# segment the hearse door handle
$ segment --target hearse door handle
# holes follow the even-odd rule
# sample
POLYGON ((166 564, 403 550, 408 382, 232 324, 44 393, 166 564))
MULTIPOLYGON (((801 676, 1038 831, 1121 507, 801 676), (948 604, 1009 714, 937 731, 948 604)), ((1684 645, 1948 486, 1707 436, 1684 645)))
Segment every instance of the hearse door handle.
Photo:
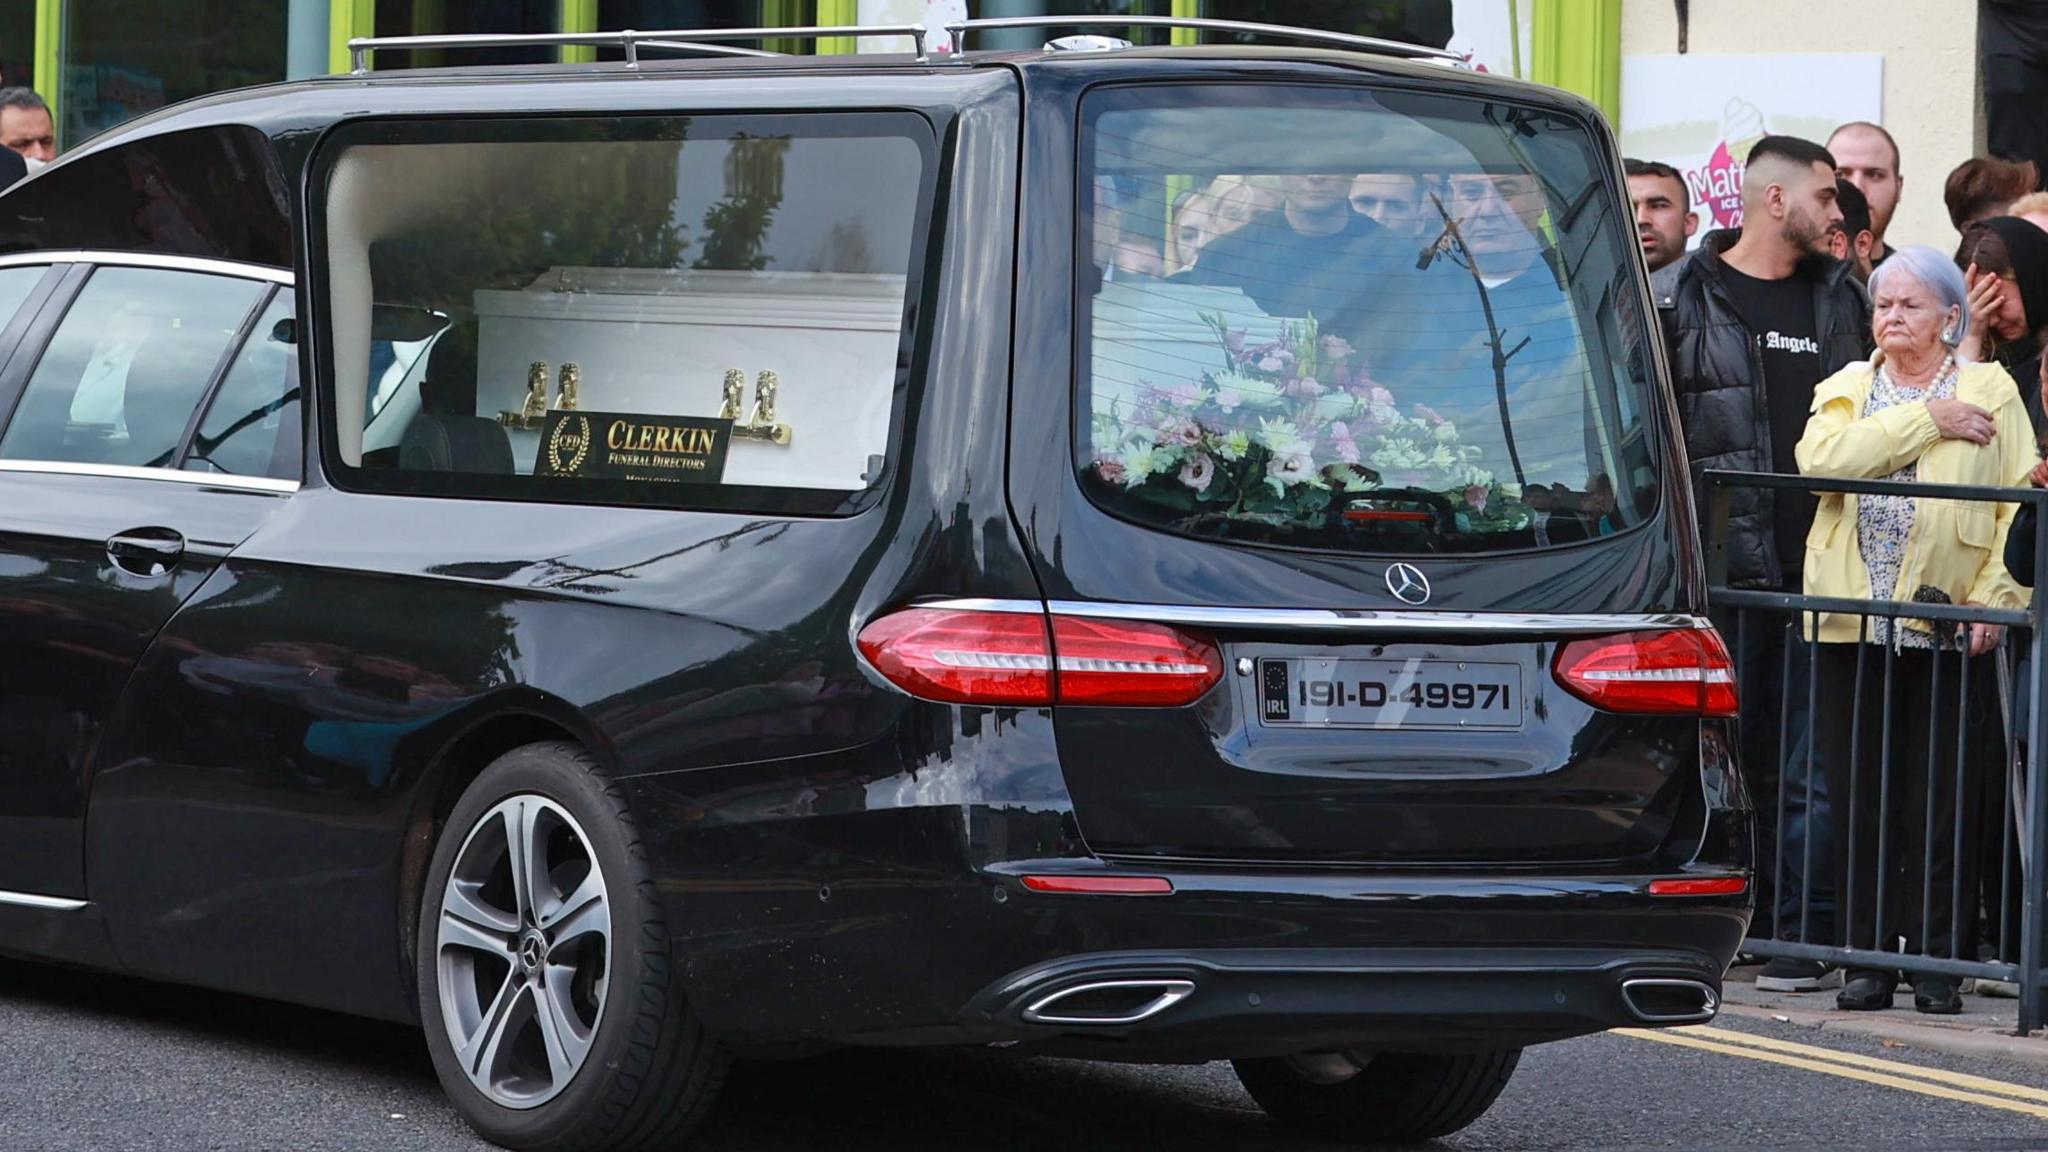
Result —
POLYGON ((106 545, 108 556, 118 568, 139 576, 162 576, 178 563, 185 548, 185 538, 171 528, 149 527, 130 530, 110 538, 106 545))

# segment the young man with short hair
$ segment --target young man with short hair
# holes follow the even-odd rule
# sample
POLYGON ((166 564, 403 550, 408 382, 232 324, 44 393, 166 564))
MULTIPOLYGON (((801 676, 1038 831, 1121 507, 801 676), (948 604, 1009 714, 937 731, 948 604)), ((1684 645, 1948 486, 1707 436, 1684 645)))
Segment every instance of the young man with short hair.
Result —
POLYGON ((1698 229, 1698 216, 1691 208, 1689 192, 1680 173, 1669 164, 1627 158, 1624 162, 1638 237, 1659 299, 1664 298, 1676 281, 1676 264, 1686 255, 1688 242, 1698 229))
POLYGON ((1886 129, 1874 123, 1859 121, 1838 126, 1829 139, 1825 148, 1835 158, 1837 179, 1854 184, 1868 201, 1872 233, 1877 245, 1871 266, 1882 263, 1892 250, 1886 241, 1886 235, 1900 199, 1902 188, 1899 151, 1896 141, 1886 129))
POLYGON ((1852 182, 1837 180, 1837 203, 1842 213, 1842 221, 1829 232, 1830 249, 1835 259, 1849 262, 1858 280, 1867 283, 1875 263, 1873 259, 1877 246, 1868 201, 1852 182))
MULTIPOLYGON (((1791 137, 1767 136, 1752 147, 1744 172, 1742 230, 1712 233, 1682 266, 1672 298, 1660 304, 1684 436, 1693 469, 1797 474, 1793 449, 1803 433, 1817 383, 1871 351, 1870 310, 1848 264, 1831 259, 1826 234, 1840 222, 1835 158, 1817 144, 1791 137)), ((1831 827, 1822 765, 1809 765, 1808 665, 1795 641, 1788 656, 1788 617, 1780 613, 1718 613, 1722 633, 1735 645, 1741 701, 1740 736, 1745 772, 1762 819, 1761 835, 1777 854, 1777 865, 1759 867, 1760 889, 1783 876, 1777 892, 1761 891, 1757 929, 1775 923, 1778 937, 1798 936, 1805 892, 1808 943, 1834 943, 1833 900, 1831 827), (1782 778, 1785 817, 1782 837, 1775 825, 1782 778), (1800 882, 1809 840, 1814 875, 1800 882)), ((1731 488, 1727 583, 1734 588, 1797 592, 1802 586, 1805 541, 1818 501, 1802 493, 1731 488)), ((1807 992, 1837 985, 1841 972, 1819 962, 1775 959, 1759 974, 1759 988, 1807 992)))

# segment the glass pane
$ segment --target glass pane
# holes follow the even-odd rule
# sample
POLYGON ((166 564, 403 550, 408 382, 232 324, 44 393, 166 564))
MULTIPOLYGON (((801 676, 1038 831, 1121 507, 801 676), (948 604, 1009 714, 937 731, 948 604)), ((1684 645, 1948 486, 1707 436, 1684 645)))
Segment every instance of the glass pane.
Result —
MULTIPOLYGON (((670 30, 682 29, 759 27, 775 25, 787 26, 812 23, 814 6, 807 0, 793 3, 789 0, 599 0, 597 26, 600 30, 643 29, 670 30)), ((774 50, 809 51, 808 42, 780 42, 772 46, 774 50)), ((623 60, 623 52, 606 48, 596 53, 599 60, 623 60)), ((761 49, 768 46, 759 41, 723 41, 728 46, 761 49)), ((649 53, 650 58, 689 58, 689 54, 657 51, 649 53)))
POLYGON ((64 7, 65 63, 60 111, 67 148, 102 130, 159 107, 209 93, 285 79, 288 4, 275 0, 68 0, 64 7))
POLYGON ((0 0, 0 82, 10 86, 34 87, 38 81, 33 71, 37 0, 0 0))
POLYGON ((1079 465, 1093 498, 1120 514, 1158 527, 1229 540, 1388 553, 1541 547, 1604 534, 1638 522, 1654 507, 1656 486, 1644 437, 1647 357, 1630 231, 1608 189, 1601 154, 1579 123, 1503 104, 1358 90, 1184 88, 1091 96, 1084 150, 1092 159, 1082 238, 1090 353, 1083 364, 1079 465))
POLYGON ((922 120, 899 113, 806 117, 721 117, 364 129, 356 137, 435 142, 355 144, 337 159, 326 182, 336 376, 341 455, 373 485, 511 497, 836 511, 880 473, 897 401, 908 284, 921 246, 931 144, 922 120), (717 451, 696 453, 705 433, 717 451))
POLYGON ((151 269, 100 268, 71 306, 34 371, 0 446, 0 457, 159 467, 171 464, 186 426, 233 337, 266 286, 244 279, 151 269))
POLYGON ((29 266, 0 268, 0 330, 5 327, 47 271, 47 266, 29 266))
MULTIPOLYGON (((553 33, 559 31, 560 0, 377 0, 375 11, 376 36, 432 35, 448 33, 553 33)), ((469 66, 548 63, 558 59, 556 47, 539 48, 495 48, 455 50, 377 50, 372 65, 377 71, 416 67, 469 66)))
POLYGON ((266 476, 281 479, 300 479, 302 431, 296 348, 290 324, 294 310, 288 289, 277 294, 255 326, 210 405, 184 462, 186 469, 245 476, 266 476))
MULTIPOLYGON (((1438 48, 1444 47, 1453 33, 1453 0, 1203 0, 1201 15, 1209 18, 1282 25, 1361 35, 1438 48)), ((1203 43, 1258 42, 1255 38, 1239 33, 1203 32, 1203 43)))
POLYGON ((223 126, 157 134, 68 159, 61 175, 27 181, 9 190, 0 202, 0 249, 8 252, 65 249, 90 249, 200 256, 288 268, 294 263, 289 190, 268 138, 245 126, 223 126))

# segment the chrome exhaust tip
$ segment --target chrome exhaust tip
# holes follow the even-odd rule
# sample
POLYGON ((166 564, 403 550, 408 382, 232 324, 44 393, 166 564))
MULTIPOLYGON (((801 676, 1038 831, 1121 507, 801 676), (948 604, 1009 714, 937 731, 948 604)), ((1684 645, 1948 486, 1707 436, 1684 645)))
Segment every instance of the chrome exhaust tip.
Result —
POLYGON ((1634 978, 1622 981, 1621 995, 1627 1009, 1639 1021, 1651 1024, 1672 1024, 1701 1023, 1712 1019, 1719 1010, 1719 994, 1712 986, 1699 980, 1672 978, 1634 978))
POLYGON ((1022 1019, 1028 1023, 1054 1025, 1111 1026, 1134 1024, 1156 1016, 1191 996, 1196 987, 1193 981, 1182 979, 1138 979, 1092 981, 1063 988, 1029 1002, 1022 1010, 1022 1019))

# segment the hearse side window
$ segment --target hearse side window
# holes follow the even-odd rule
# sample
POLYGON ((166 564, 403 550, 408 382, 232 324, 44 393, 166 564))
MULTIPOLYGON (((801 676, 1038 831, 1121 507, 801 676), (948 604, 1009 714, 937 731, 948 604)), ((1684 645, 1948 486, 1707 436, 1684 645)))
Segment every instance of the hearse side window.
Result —
POLYGON ((68 158, 61 167, 38 173, 10 188, 0 207, 0 253, 52 249, 87 249, 206 257, 288 268, 293 266, 290 195, 274 148, 264 133, 246 125, 225 125, 146 135, 68 158))
POLYGON ((1630 227, 1603 153, 1583 124, 1559 115, 1477 100, 1343 88, 1105 88, 1085 98, 1078 258, 1084 317, 1075 465, 1093 501, 1146 526, 1225 541, 1383 554, 1492 551, 1562 545, 1626 530, 1653 514, 1660 484, 1646 438, 1650 358, 1630 227))
POLYGON ((297 355, 292 326, 293 308, 290 288, 280 289, 254 326, 210 404, 181 466, 188 470, 289 480, 300 480, 303 437, 297 355))
POLYGON ((49 270, 47 265, 0 267, 0 329, 5 327, 49 270))
POLYGON ((342 130, 319 162, 315 248, 324 254, 317 287, 331 354, 333 420, 325 422, 338 483, 375 491, 832 515, 862 508, 894 449, 933 175, 931 132, 923 119, 899 112, 356 125, 342 130))
POLYGON ((146 268, 104 267, 96 269, 68 310, 34 370, 0 443, 0 458, 151 467, 171 467, 188 423, 233 339, 269 285, 235 277, 146 268))

